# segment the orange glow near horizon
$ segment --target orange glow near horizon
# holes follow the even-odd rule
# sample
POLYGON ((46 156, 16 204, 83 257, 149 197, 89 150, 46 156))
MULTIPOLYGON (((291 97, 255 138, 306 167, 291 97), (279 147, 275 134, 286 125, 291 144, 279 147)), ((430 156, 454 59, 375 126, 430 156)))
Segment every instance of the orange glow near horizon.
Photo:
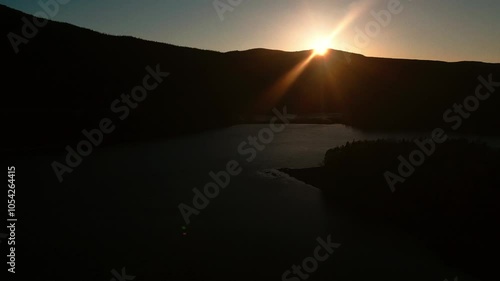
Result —
POLYGON ((336 27, 328 36, 318 39, 313 43, 312 48, 313 49, 310 55, 306 59, 299 63, 275 83, 266 91, 262 95, 258 102, 258 107, 262 109, 268 106, 272 106, 276 105, 303 72, 312 59, 316 57, 321 57, 326 55, 332 47, 332 43, 338 34, 342 32, 346 28, 364 12, 369 8, 372 3, 367 2, 351 7, 349 12, 340 22, 336 27))
POLYGON ((342 43, 340 42, 335 42, 336 37, 341 33, 355 21, 359 17, 365 13, 370 7, 373 3, 368 1, 356 5, 351 7, 349 12, 336 26, 334 30, 323 38, 319 39, 312 40, 311 49, 315 50, 316 55, 320 55, 321 56, 327 53, 328 49, 340 49, 345 47, 345 46, 334 44, 337 43, 342 43))
POLYGON ((319 41, 316 45, 315 43, 314 50, 314 55, 317 56, 324 56, 329 50, 329 44, 330 42, 325 40, 321 40, 323 41, 319 41))

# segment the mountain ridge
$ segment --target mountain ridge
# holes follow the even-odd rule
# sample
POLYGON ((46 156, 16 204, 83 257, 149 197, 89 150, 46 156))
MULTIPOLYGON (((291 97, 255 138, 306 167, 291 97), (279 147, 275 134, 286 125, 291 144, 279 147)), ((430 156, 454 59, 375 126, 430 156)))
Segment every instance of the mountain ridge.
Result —
MULTIPOLYGON (((500 77, 500 64, 477 62, 450 62, 366 57, 362 55, 333 50, 323 57, 310 58, 311 51, 288 52, 258 48, 242 51, 221 52, 184 47, 127 36, 108 35, 69 24, 51 21, 15 54, 7 36, 11 32, 20 32, 23 17, 33 17, 0 4, 0 14, 4 23, 0 28, 3 40, 0 44, 0 50, 4 57, 4 88, 15 93, 4 97, 0 112, 5 118, 3 125, 15 135, 8 145, 39 143, 64 143, 81 136, 80 130, 93 126, 109 113, 110 104, 123 93, 130 92, 143 78, 146 67, 160 65, 162 70, 172 73, 129 118, 109 141, 136 140, 175 135, 231 125, 251 120, 253 115, 270 113, 272 108, 288 106, 289 112, 302 115, 322 113, 329 114, 334 113, 342 116, 342 123, 364 129, 387 130, 426 130, 442 125, 442 114, 448 107, 474 93, 479 75, 500 77)), ((492 98, 461 128, 460 132, 479 134, 498 134, 500 100, 492 98)))

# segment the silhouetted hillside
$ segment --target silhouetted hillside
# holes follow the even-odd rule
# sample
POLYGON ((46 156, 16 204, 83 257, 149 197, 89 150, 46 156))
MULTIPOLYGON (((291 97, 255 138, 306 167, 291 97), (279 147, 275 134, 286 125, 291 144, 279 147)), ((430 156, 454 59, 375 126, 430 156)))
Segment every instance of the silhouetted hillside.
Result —
POLYGON ((325 156, 324 167, 303 169, 283 169, 283 171, 300 180, 322 189, 328 204, 338 212, 356 213, 367 221, 399 227, 418 239, 424 241, 432 249, 440 253, 444 261, 455 267, 461 268, 473 275, 485 280, 494 280, 497 275, 493 257, 500 248, 498 240, 500 229, 495 225, 500 217, 500 209, 498 203, 500 199, 500 150, 462 140, 451 140, 438 146, 433 154, 420 166, 402 183, 397 184, 393 194, 384 176, 387 171, 397 174, 400 163, 397 156, 401 155, 407 159, 409 154, 417 148, 414 142, 368 141, 348 143, 344 146, 329 150, 325 156))
MULTIPOLYGON (((372 58, 352 54, 349 63, 343 52, 332 50, 328 56, 314 58, 292 84, 282 92, 273 91, 286 74, 310 56, 310 51, 287 52, 258 49, 240 52, 223 53, 175 46, 132 38, 106 35, 64 23, 50 22, 25 44, 21 44, 19 54, 15 54, 7 36, 11 32, 21 35, 22 17, 32 17, 4 6, 0 6, 0 25, 3 83, 3 100, 0 110, 4 128, 12 137, 2 140, 12 146, 60 143, 81 138, 81 129, 97 128, 100 120, 106 117, 117 118, 109 109, 113 101, 142 83, 146 66, 160 66, 161 70, 171 74, 123 122, 116 123, 119 127, 106 141, 138 139, 181 134, 232 124, 246 120, 254 114, 267 114, 275 106, 287 105, 290 112, 302 114, 319 113, 340 113, 344 123, 364 128, 383 129, 424 129, 441 125, 443 112, 455 103, 461 103, 466 96, 474 94, 478 82, 477 76, 493 74, 494 80, 500 80, 500 65, 471 62, 452 63, 372 58)), ((497 134, 500 122, 499 99, 494 95, 486 101, 459 130, 484 134, 497 134)))

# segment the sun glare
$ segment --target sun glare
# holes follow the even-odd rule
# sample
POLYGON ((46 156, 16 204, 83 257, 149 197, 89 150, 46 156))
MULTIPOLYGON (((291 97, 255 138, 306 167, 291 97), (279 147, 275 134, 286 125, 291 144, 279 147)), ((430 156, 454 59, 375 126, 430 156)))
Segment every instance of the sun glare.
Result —
POLYGON ((328 48, 326 47, 316 47, 314 51, 315 55, 321 56, 325 55, 328 51, 328 48))
POLYGON ((323 56, 328 53, 329 47, 328 40, 323 40, 321 41, 320 41, 314 45, 314 55, 317 56, 323 56))

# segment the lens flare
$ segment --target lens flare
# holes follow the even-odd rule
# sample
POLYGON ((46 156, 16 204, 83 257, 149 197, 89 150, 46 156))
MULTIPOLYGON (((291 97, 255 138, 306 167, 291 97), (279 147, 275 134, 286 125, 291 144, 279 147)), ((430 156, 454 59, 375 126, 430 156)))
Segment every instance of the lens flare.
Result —
POLYGON ((314 54, 317 56, 323 56, 328 53, 329 47, 327 44, 322 43, 317 45, 314 48, 314 54))

